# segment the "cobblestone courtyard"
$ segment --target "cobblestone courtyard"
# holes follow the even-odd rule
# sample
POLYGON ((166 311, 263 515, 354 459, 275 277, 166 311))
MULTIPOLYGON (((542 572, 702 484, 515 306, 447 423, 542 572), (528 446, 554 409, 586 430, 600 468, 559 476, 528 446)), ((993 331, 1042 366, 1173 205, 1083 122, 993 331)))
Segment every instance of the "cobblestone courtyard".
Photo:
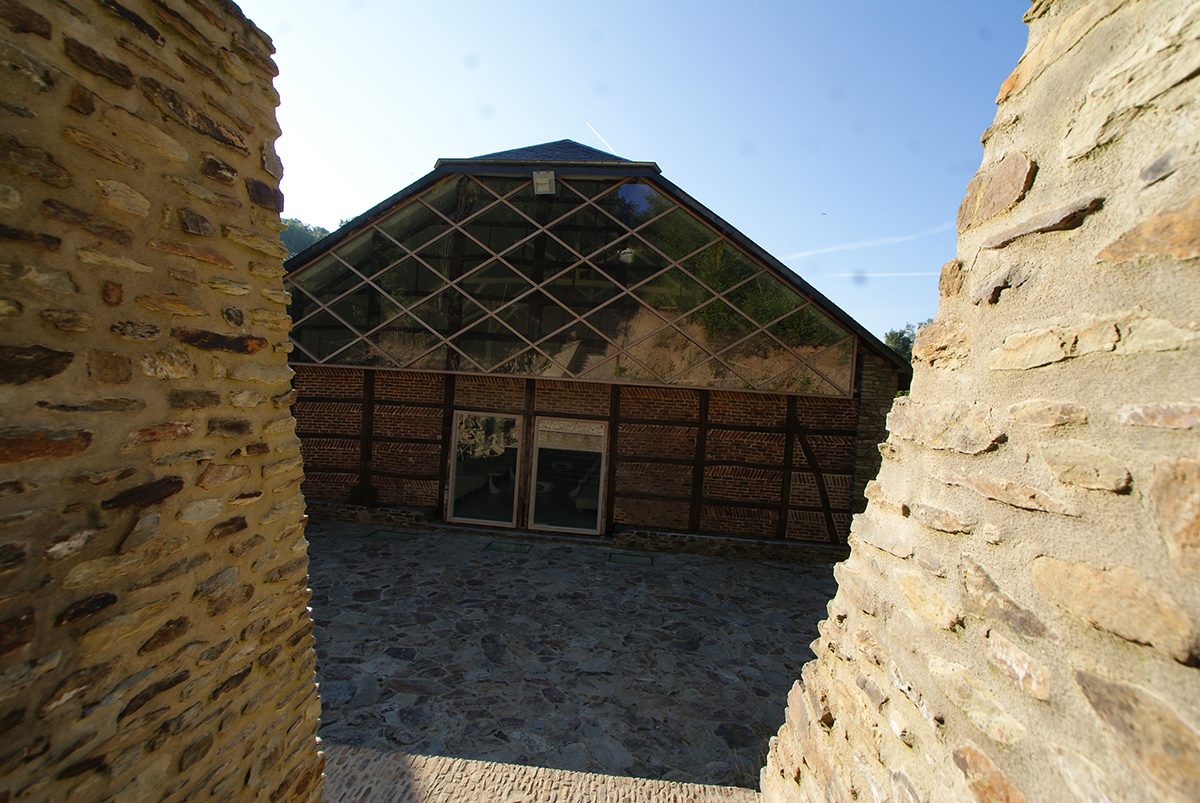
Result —
POLYGON ((695 783, 753 786, 769 740, 782 721, 786 692, 811 654, 808 647, 835 587, 830 565, 801 566, 665 554, 621 555, 600 544, 497 538, 490 534, 439 528, 409 532, 315 521, 309 524, 312 600, 323 714, 320 735, 326 744, 695 783))

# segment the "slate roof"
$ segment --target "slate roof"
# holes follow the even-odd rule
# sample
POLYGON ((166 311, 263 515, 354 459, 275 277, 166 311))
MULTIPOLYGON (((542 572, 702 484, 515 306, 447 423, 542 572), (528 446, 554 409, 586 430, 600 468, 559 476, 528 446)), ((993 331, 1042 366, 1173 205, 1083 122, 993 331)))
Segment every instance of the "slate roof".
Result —
POLYGON ((629 162, 630 160, 596 149, 568 139, 545 143, 474 157, 470 160, 552 162, 556 161, 573 162, 629 162))

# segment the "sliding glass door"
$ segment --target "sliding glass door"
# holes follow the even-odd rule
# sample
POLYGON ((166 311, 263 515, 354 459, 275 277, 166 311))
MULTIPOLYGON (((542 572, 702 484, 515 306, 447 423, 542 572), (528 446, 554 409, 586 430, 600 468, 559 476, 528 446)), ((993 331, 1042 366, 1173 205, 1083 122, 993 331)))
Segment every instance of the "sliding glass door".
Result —
POLYGON ((538 418, 536 425, 536 443, 530 492, 530 512, 531 526, 540 529, 594 533, 601 530, 605 469, 604 452, 606 427, 605 423, 543 418, 538 418))
POLYGON ((449 520, 475 522, 513 527, 516 522, 516 504, 520 443, 520 423, 518 417, 464 412, 458 412, 455 419, 455 437, 452 464, 449 520))

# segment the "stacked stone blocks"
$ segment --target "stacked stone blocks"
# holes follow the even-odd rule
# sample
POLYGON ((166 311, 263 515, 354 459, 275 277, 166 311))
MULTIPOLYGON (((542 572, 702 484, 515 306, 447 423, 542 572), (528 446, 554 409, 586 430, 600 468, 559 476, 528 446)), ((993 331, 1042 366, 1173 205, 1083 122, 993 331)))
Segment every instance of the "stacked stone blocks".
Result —
POLYGON ((315 737, 319 710, 314 674, 299 446, 290 412, 287 295, 282 286, 281 209, 271 43, 227 0, 136 0, 0 5, 0 119, 0 406, 0 800, 316 800, 321 794, 321 762, 315 737))
POLYGON ((1194 131, 1200 123, 1200 3, 1179 1, 1035 0, 1025 17, 1031 31, 1027 51, 1000 91, 996 121, 983 135, 984 158, 958 213, 958 255, 943 268, 937 318, 917 334, 912 394, 893 405, 880 475, 867 486, 868 508, 852 522, 851 557, 835 569, 840 585, 810 662, 795 685, 760 781, 766 801, 1194 801, 1200 798, 1200 285, 1200 156, 1194 131))

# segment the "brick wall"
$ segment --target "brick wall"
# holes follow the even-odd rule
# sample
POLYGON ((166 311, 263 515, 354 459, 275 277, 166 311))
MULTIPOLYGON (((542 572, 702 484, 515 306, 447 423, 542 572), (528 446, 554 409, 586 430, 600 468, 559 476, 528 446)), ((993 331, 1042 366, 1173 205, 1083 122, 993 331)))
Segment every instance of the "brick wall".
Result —
MULTIPOLYGON (((760 779, 764 801, 1050 801, 1197 801, 1200 788, 1200 429, 1200 161, 1197 157, 1200 3, 1171 0, 1146 3, 1094 0, 1036 0, 1027 11, 1029 47, 999 92, 996 121, 983 135, 983 161, 958 212, 958 254, 943 267, 937 317, 915 339, 912 393, 892 406, 879 476, 865 487, 870 503, 853 521, 850 558, 834 570, 840 584, 810 661, 787 697, 785 716, 760 779)), ((864 366, 863 406, 888 403, 885 383, 868 399, 869 366, 864 366)))
POLYGON ((858 357, 859 370, 861 374, 858 403, 857 440, 854 449, 853 494, 855 512, 860 512, 867 506, 864 491, 867 483, 878 474, 881 461, 878 445, 887 439, 886 417, 899 388, 900 376, 891 362, 879 356, 860 351, 858 357))
POLYGON ((0 136, 0 403, 4 410, 0 444, 0 800, 319 800, 322 761, 315 740, 319 703, 315 686, 299 451, 290 411, 286 298, 281 282, 280 211, 271 43, 229 3, 206 0, 67 3, 0 2, 0 44, 5 49, 4 131, 0 136))
MULTIPOLYGON (((616 423, 613 526, 657 527, 744 536, 829 541, 831 523, 840 542, 847 535, 854 493, 852 483, 858 403, 854 400, 619 386, 616 423), (785 497, 788 505, 843 511, 785 518, 781 525, 785 497), (698 490, 695 483, 698 439, 703 428, 705 439, 698 490), (789 407, 796 408, 789 425, 789 407)), ((378 371, 370 383, 348 377, 346 369, 298 366, 297 387, 308 389, 312 396, 300 395, 293 407, 311 477, 305 489, 312 498, 360 503, 362 394, 374 393, 370 473, 377 504, 438 507, 441 503, 437 482, 446 452, 441 442, 447 392, 453 393, 452 408, 492 410, 521 415, 526 409, 527 382, 514 379, 378 371)), ((535 415, 572 416, 611 421, 612 385, 539 379, 532 388, 535 415)))

